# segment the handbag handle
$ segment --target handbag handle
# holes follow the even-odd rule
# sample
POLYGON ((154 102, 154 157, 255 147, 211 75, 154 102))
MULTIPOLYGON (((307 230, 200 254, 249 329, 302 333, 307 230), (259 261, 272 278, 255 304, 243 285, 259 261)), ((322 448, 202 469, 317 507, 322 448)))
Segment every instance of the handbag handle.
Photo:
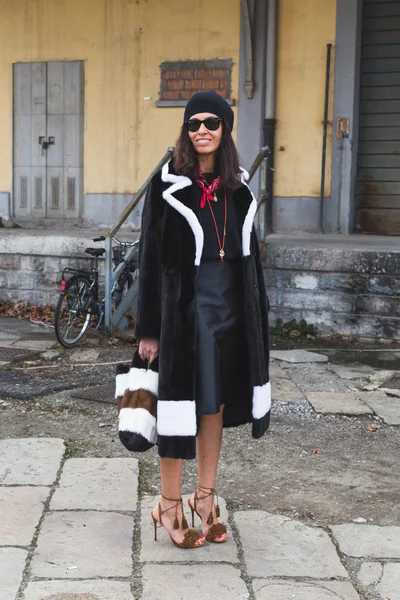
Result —
POLYGON ((147 369, 145 370, 150 370, 158 372, 158 364, 159 354, 152 360, 154 361, 150 361, 146 359, 142 359, 140 356, 137 348, 134 354, 132 361, 132 367, 143 368, 147 369))

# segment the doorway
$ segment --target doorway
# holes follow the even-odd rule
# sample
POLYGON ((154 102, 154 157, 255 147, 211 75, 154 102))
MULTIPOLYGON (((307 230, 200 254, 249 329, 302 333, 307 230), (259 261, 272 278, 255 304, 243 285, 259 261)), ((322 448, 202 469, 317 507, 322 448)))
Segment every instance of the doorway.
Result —
POLYGON ((83 205, 83 141, 84 119, 84 61, 67 61, 65 62, 50 62, 16 63, 13 67, 13 195, 14 216, 18 219, 34 223, 45 220, 61 222, 66 219, 79 219, 83 205))
POLYGON ((358 151, 356 232, 363 233, 389 235, 400 235, 400 156, 399 152, 400 136, 400 0, 381 1, 371 0, 363 0, 362 46, 360 104, 359 146, 358 151))

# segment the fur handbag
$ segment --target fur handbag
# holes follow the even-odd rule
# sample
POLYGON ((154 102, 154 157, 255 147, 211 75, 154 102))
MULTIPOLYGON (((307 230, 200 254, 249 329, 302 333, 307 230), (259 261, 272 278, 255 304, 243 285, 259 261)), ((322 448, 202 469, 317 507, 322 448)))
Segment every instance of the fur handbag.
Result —
POLYGON ((115 394, 118 405, 119 421, 119 437, 121 442, 130 452, 145 452, 157 443, 157 428, 156 424, 157 414, 158 379, 158 357, 151 363, 141 359, 137 350, 133 358, 131 367, 120 364, 116 366, 116 390, 115 394))

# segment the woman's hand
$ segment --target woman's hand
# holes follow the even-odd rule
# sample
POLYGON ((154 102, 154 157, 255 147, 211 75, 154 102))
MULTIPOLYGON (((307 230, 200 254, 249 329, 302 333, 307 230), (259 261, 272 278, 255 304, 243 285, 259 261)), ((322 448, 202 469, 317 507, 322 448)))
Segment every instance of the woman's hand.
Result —
POLYGON ((139 355, 143 360, 147 360, 151 362, 157 357, 159 350, 159 340, 153 339, 142 339, 139 344, 139 355))

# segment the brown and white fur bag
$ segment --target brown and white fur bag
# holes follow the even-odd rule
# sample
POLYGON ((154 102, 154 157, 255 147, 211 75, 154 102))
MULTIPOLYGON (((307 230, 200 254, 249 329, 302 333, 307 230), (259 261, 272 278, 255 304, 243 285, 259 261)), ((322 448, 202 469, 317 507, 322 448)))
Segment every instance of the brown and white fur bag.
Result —
POLYGON ((118 405, 119 419, 119 437, 122 443, 130 452, 143 452, 154 446, 157 442, 157 408, 158 386, 158 357, 150 364, 142 360, 136 351, 130 367, 120 364, 116 368, 116 390, 115 394, 118 405))

